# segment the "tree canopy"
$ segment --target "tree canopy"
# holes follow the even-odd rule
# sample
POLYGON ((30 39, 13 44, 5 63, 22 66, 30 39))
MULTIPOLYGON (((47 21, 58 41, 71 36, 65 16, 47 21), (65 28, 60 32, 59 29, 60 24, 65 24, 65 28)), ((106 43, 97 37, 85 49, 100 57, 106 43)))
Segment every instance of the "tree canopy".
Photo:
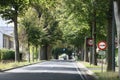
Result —
MULTIPOLYGON (((47 52, 50 46, 55 46, 51 48, 57 48, 55 47, 62 48, 67 48, 71 46, 72 46, 73 50, 77 49, 79 53, 80 48, 84 48, 85 42, 85 38, 93 38, 93 50, 94 60, 97 60, 96 51, 97 46, 95 45, 101 40, 103 40, 108 42, 108 52, 111 53, 111 54, 108 54, 109 58, 111 58, 112 42, 111 30, 112 30, 112 11, 112 0, 103 0, 105 1, 97 0, 5 0, 1 0, 0 3, 0 13, 3 18, 10 21, 14 22, 15 28, 15 38, 17 46, 19 46, 19 42, 17 39, 17 23, 22 24, 19 26, 22 26, 20 32, 24 34, 25 38, 25 43, 28 43, 35 46, 39 46, 44 47, 46 52, 47 52), (18 16, 20 20, 19 22, 18 20, 18 16), (106 41, 109 40, 111 41, 106 41)), ((108 66, 109 66, 111 62, 110 63, 108 59, 108 66)), ((20 48, 16 48, 17 51, 20 48)), ((47 53, 45 53, 46 55, 47 57, 47 53)))

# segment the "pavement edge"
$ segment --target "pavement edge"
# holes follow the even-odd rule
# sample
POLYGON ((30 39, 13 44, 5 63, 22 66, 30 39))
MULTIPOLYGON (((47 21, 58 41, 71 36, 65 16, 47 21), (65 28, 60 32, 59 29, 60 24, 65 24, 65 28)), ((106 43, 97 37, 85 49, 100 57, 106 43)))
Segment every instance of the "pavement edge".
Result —
MULTIPOLYGON (((81 68, 83 68, 87 71, 85 72, 82 71, 83 74, 87 74, 95 78, 96 79, 98 79, 98 76, 93 72, 87 68, 81 63, 80 62, 76 62, 79 69, 81 72, 81 68)), ((87 80, 87 76, 84 75, 84 76, 87 80)))

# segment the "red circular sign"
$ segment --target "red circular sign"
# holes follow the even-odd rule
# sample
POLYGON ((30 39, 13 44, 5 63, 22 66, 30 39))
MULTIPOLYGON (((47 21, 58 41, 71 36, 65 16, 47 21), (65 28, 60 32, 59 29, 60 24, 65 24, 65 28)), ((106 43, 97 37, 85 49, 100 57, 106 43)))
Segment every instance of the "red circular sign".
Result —
POLYGON ((87 42, 88 46, 93 46, 93 39, 92 38, 88 38, 87 42))
POLYGON ((98 43, 98 48, 101 50, 105 50, 107 46, 107 43, 104 41, 102 41, 98 43))

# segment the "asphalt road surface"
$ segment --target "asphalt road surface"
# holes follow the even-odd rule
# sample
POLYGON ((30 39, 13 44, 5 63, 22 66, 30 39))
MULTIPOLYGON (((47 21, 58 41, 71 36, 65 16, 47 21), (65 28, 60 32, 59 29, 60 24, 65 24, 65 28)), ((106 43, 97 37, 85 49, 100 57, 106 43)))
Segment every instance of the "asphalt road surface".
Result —
POLYGON ((48 61, 32 65, 24 67, 11 70, 5 72, 1 72, 0 75, 0 80, 85 80, 78 68, 76 64, 76 62, 72 61, 56 60, 51 60, 53 61, 48 61))

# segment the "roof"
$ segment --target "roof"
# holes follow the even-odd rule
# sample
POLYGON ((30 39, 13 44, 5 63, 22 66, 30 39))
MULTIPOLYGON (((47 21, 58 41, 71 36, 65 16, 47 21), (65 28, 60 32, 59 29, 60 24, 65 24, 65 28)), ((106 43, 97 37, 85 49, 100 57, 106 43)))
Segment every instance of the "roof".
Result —
POLYGON ((13 32, 14 28, 13 27, 3 26, 1 27, 0 25, 0 32, 3 34, 13 37, 13 32))
POLYGON ((6 20, 2 18, 1 17, 0 15, 0 27, 1 25, 4 26, 14 26, 14 24, 13 23, 9 23, 8 24, 9 20, 6 20))

